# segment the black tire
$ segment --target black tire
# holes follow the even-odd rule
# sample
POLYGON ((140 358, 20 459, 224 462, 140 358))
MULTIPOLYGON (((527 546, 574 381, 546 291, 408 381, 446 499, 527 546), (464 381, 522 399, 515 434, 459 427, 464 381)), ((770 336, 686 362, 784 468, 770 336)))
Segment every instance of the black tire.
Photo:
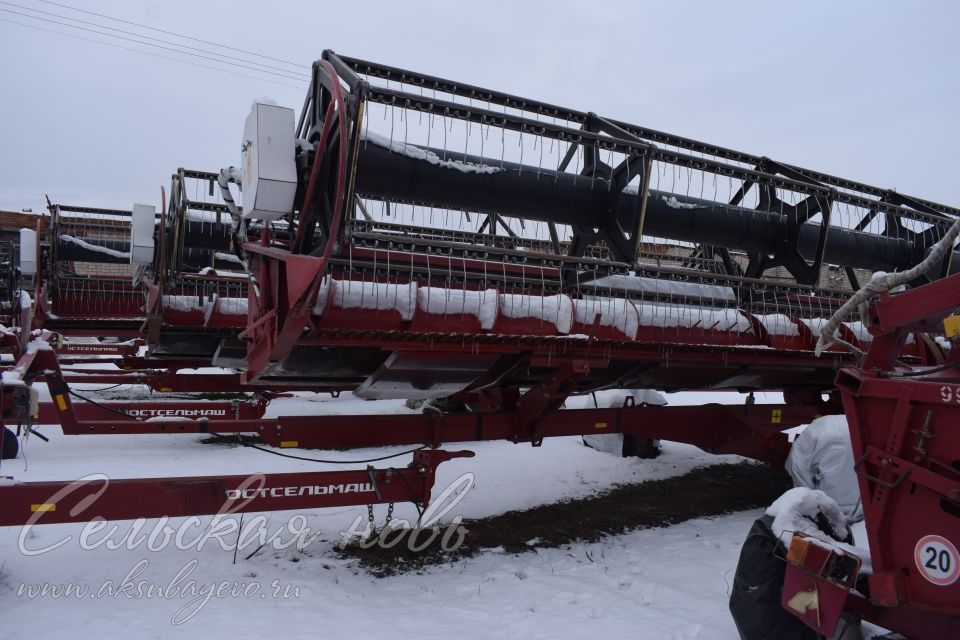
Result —
POLYGON ((19 450, 19 443, 14 433, 9 429, 3 426, 2 443, 2 459, 12 459, 17 457, 19 450))
POLYGON ((729 608, 742 640, 815 640, 819 635, 782 607, 781 600, 786 564, 784 560, 786 550, 771 530, 772 516, 765 516, 755 521, 742 548, 735 574, 729 602, 729 608))
POLYGON ((624 434, 623 439, 622 457, 637 457, 643 459, 655 459, 660 455, 661 451, 658 439, 655 439, 624 434))

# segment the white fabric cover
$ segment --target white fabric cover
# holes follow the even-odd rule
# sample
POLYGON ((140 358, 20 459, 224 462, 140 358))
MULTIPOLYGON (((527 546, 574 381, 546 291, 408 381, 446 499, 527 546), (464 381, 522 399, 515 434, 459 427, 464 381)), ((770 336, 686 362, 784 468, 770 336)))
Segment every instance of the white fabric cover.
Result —
POLYGON ((850 522, 855 522, 863 518, 862 507, 847 420, 844 415, 831 415, 816 419, 798 435, 793 444, 785 465, 796 486, 822 491, 837 502, 850 522))

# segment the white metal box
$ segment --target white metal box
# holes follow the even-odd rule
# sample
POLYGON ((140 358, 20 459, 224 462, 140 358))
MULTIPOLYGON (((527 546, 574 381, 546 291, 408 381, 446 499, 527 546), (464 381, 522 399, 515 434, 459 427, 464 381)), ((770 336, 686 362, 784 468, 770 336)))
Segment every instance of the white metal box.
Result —
POLYGON ((154 255, 154 237, 156 213, 156 208, 152 205, 136 203, 133 207, 131 223, 130 263, 135 265, 142 264, 152 264, 154 255))
POLYGON ((35 275, 37 272, 37 248, 36 231, 25 228, 20 228, 20 266, 21 274, 26 275, 35 275))
POLYGON ((242 175, 243 214, 245 218, 272 220, 292 212, 297 183, 295 158, 296 146, 294 127, 294 109, 255 101, 246 120, 242 150, 243 154, 242 175))

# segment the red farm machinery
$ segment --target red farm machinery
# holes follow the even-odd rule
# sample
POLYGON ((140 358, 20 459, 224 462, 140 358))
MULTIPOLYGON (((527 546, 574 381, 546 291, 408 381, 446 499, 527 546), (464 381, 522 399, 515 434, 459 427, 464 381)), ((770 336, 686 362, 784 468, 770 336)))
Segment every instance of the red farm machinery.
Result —
MULTIPOLYGON (((10 481, 0 486, 0 525, 85 521, 91 514, 74 507, 97 494, 102 517, 117 519, 408 501, 427 503, 438 463, 470 452, 446 452, 440 445, 495 439, 539 445, 546 437, 619 433, 643 442, 662 438, 781 464, 790 446, 784 431, 825 414, 847 413, 874 562, 868 594, 837 578, 838 554, 818 546, 790 548, 787 588, 837 594, 838 608, 919 639, 960 635, 960 556, 960 353, 955 347, 960 286, 954 262, 958 209, 853 181, 581 111, 327 52, 313 65, 310 89, 299 113, 274 104, 255 103, 244 129, 242 169, 176 170, 160 207, 138 204, 128 211, 50 204, 47 227, 21 235, 21 274, 8 302, 10 325, 3 334, 2 420, 23 432, 38 423, 59 424, 65 434, 251 434, 278 448, 336 448, 393 445, 419 447, 409 467, 259 476, 254 499, 240 500, 248 476, 161 478, 80 483, 10 481), (784 404, 563 408, 566 398, 610 388, 679 391, 783 392, 784 404), (271 397, 289 392, 345 393, 365 399, 403 399, 424 404, 418 415, 263 417, 271 397), (156 401, 91 402, 72 387, 81 384, 148 384, 156 401), (188 393, 231 394, 230 399, 183 399, 188 393), (287 491, 291 487, 341 487, 335 491, 287 491), (37 384, 47 384, 51 398, 41 401, 37 384), (923 572, 930 548, 936 570, 923 572)), ((822 632, 823 616, 808 607, 794 613, 822 632)))

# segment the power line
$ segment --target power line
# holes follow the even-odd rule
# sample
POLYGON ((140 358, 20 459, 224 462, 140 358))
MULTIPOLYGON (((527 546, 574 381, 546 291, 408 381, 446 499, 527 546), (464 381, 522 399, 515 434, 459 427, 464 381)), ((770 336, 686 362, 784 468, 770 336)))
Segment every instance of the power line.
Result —
MULTIPOLYGON (((100 35, 173 52, 212 61, 218 63, 251 70, 260 73, 272 75, 292 80, 303 81, 303 78, 279 73, 202 55, 138 40, 76 25, 7 9, 0 7, 0 11, 17 15, 40 21, 67 27, 100 35)), ((1 0, 1 4, 10 4, 1 0)))
POLYGON ((47 0, 37 0, 40 2, 103 18, 130 25, 139 27, 189 40, 219 47, 291 65, 302 68, 301 64, 225 45, 181 34, 114 17, 47 0))
MULTIPOLYGON (((358 464, 375 462, 402 456, 429 448, 429 445, 424 445, 395 453, 372 458, 357 460, 344 460, 320 459, 289 454, 262 447, 239 438, 240 434, 235 434, 239 437, 235 440, 218 432, 211 432, 209 435, 223 440, 229 443, 235 443, 239 445, 282 457, 297 460, 329 464, 358 464)), ((74 391, 68 391, 72 395, 77 395, 74 391)))
POLYGON ((106 42, 73 34, 66 33, 34 25, 26 24, 0 17, 0 22, 4 22, 45 32, 125 50, 201 68, 213 70, 219 72, 270 83, 294 89, 302 90, 303 86, 296 86, 273 80, 233 71, 212 66, 141 50, 113 43, 106 42))
POLYGON ((310 78, 309 74, 298 72, 237 57, 208 50, 194 47, 126 30, 120 29, 59 14, 40 10, 8 1, 0 0, 0 4, 16 7, 21 9, 78 23, 88 25, 153 41, 220 57, 230 60, 252 64, 287 74, 295 74, 306 79, 310 78))
POLYGON ((0 7, 0 11, 26 17, 32 19, 92 33, 169 51, 183 55, 187 55, 219 63, 247 69, 257 72, 276 76, 292 80, 303 81, 303 79, 293 76, 265 70, 194 53, 150 43, 135 39, 108 33, 50 19, 23 13, 0 7))

